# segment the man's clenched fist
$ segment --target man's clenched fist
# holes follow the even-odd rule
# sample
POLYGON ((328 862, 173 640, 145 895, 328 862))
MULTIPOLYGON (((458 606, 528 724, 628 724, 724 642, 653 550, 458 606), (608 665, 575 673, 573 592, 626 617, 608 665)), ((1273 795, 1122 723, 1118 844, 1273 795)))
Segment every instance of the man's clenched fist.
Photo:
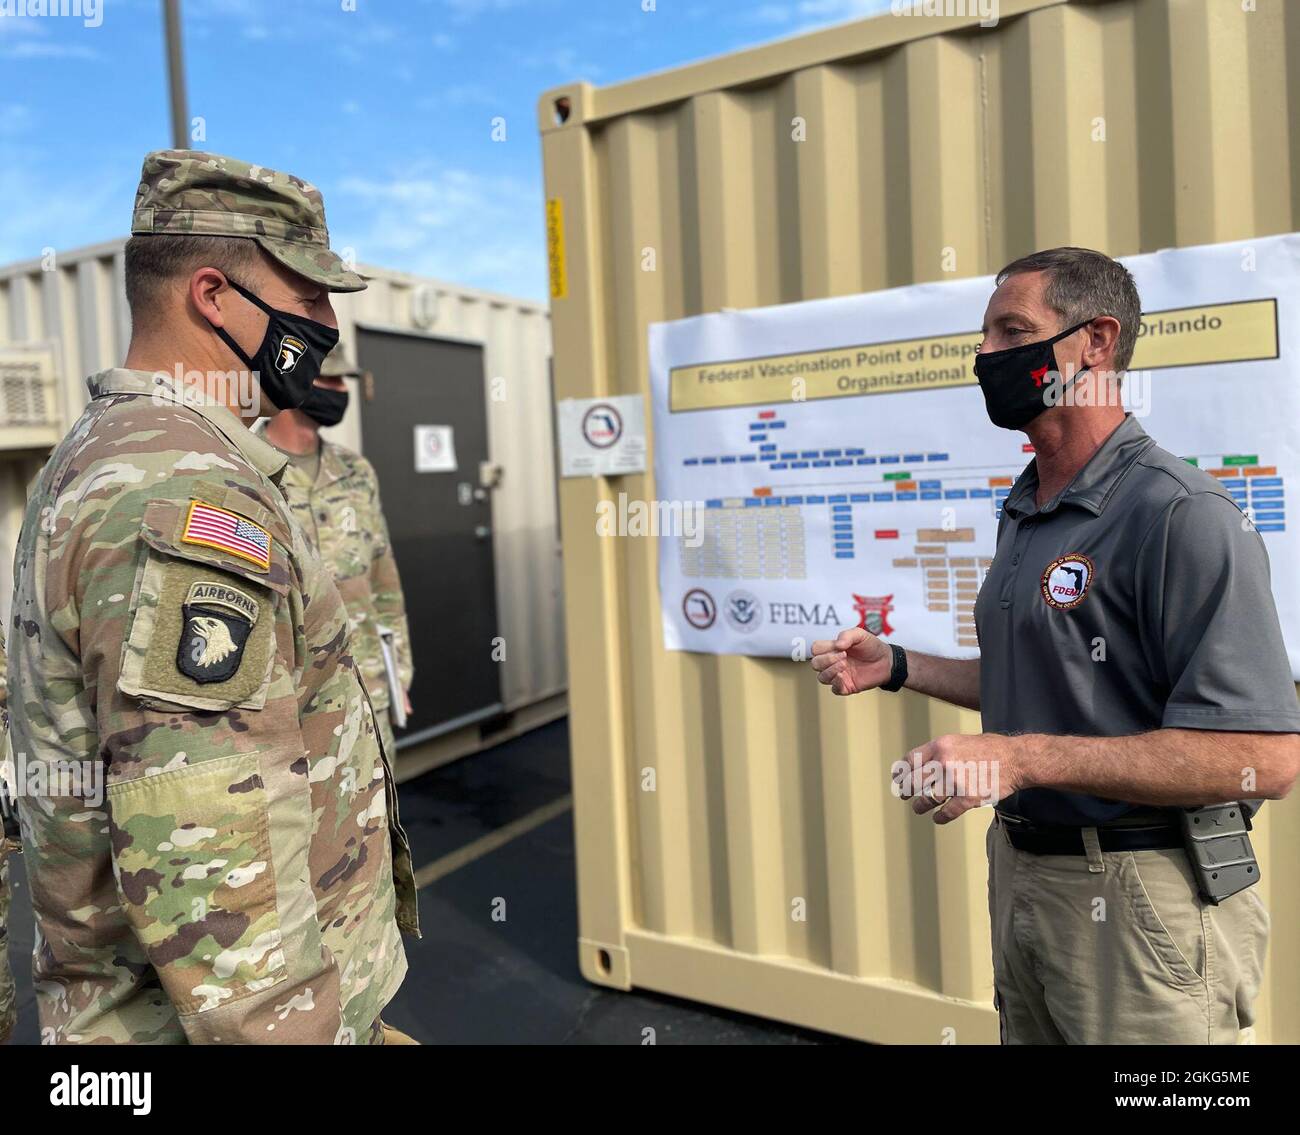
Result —
POLYGON ((835 695, 848 695, 875 688, 888 681, 892 667, 892 653, 888 645, 862 627, 843 630, 834 640, 818 640, 813 643, 811 665, 818 674, 819 683, 830 685, 835 695))

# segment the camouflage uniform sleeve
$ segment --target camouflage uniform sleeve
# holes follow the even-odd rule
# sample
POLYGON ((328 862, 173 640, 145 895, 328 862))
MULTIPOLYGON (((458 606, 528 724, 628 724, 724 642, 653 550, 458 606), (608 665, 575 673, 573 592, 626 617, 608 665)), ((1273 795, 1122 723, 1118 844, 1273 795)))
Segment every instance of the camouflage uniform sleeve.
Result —
POLYGON ((403 593, 396 561, 392 551, 388 528, 381 504, 377 476, 368 461, 364 466, 370 489, 371 511, 371 525, 376 537, 370 571, 370 585, 375 611, 380 622, 393 631, 399 666, 399 677, 403 690, 409 690, 413 679, 413 662, 408 624, 403 593))
POLYGON ((112 868, 121 907, 192 1043, 334 1043, 340 1031, 340 977, 333 956, 322 942, 308 859, 313 820, 306 750, 301 731, 294 664, 296 629, 302 625, 301 603, 277 516, 244 491, 217 485, 203 495, 271 535, 268 567, 190 540, 189 499, 155 498, 143 505, 79 510, 49 560, 45 598, 54 623, 77 635, 86 692, 91 699, 107 781, 105 806, 112 868))
MULTIPOLYGON (((0 829, 0 1045, 7 1042, 16 1023, 16 992, 8 956, 8 935, 7 926, 10 904, 8 857, 11 849, 3 831, 0 829)), ((4 630, 0 625, 0 780, 8 780, 7 767, 9 759, 6 668, 4 630)))

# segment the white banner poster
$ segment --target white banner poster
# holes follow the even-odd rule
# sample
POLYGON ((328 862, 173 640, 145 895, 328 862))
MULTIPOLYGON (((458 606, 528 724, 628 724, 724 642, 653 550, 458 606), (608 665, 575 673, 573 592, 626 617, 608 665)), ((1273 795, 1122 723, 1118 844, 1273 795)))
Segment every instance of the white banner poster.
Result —
MULTIPOLYGON (((984 277, 760 309, 712 314, 651 326, 649 336, 657 491, 660 502, 700 502, 673 532, 661 535, 659 573, 665 644, 671 650, 805 657, 812 639, 858 624, 912 648, 960 658, 977 655, 972 606, 994 550, 1000 504, 1033 453, 1024 435, 991 426, 971 367, 993 278, 984 277)), ((1300 475, 1300 235, 1126 257, 1147 313, 1124 391, 1126 404, 1157 443, 1220 479, 1262 534, 1270 555, 1274 590, 1295 676, 1300 679, 1300 528, 1287 522, 1286 493, 1300 475)))

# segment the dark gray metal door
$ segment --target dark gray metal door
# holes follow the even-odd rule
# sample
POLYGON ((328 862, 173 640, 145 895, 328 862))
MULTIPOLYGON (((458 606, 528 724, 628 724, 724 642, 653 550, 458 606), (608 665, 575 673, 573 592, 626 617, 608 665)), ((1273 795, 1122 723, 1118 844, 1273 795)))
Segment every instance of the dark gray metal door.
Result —
POLYGON ((493 659, 493 640, 498 634, 490 493, 480 487, 480 463, 488 459, 484 363, 482 347, 409 334, 359 329, 358 366, 371 375, 360 391, 363 450, 378 474, 383 504, 402 581, 411 633, 415 672, 411 696, 413 714, 397 739, 413 741, 453 722, 488 716, 500 710, 499 666, 493 659), (417 472, 416 437, 419 426, 451 426, 457 468, 448 472, 417 472))

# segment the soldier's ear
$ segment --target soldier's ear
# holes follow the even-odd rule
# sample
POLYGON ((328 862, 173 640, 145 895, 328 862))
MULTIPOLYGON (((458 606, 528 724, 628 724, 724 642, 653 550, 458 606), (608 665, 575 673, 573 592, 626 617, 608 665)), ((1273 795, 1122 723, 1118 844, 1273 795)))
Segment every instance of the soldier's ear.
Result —
POLYGON ((221 271, 213 267, 207 266, 196 269, 190 276, 188 288, 189 301, 199 315, 214 327, 225 327, 229 313, 231 300, 236 294, 221 271))

